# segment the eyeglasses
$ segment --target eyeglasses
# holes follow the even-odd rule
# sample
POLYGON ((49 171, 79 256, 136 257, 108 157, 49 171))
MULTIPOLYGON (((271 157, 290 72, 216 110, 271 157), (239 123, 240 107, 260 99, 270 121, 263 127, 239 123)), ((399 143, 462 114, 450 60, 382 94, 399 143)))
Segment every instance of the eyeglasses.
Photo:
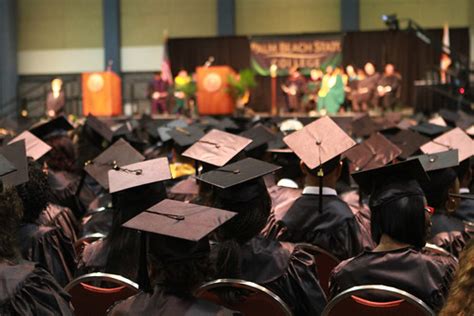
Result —
POLYGON ((433 215, 435 211, 435 208, 434 207, 426 206, 425 205, 424 210, 431 215, 433 215))

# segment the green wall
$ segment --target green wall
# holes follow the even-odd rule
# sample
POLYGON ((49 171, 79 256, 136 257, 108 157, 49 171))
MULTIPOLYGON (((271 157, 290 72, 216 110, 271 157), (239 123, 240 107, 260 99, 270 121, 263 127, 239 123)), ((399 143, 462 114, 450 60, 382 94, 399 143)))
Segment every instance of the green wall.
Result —
POLYGON ((340 30, 340 1, 336 0, 236 0, 236 32, 240 35, 265 34, 279 34, 308 32, 328 32, 340 30))
POLYGON ((161 45, 163 38, 163 30, 168 30, 169 37, 188 37, 213 36, 217 34, 217 0, 121 0, 122 34, 122 46, 142 46, 161 45))
POLYGON ((22 51, 29 50, 63 49, 78 48, 91 48, 103 46, 102 16, 102 0, 18 0, 18 50, 22 51))
POLYGON ((469 12, 474 10, 474 1, 470 0, 377 0, 360 0, 360 26, 361 30, 374 30, 386 28, 381 19, 381 15, 386 14, 397 13, 399 18, 410 18, 415 21, 424 28, 441 28, 446 21, 450 27, 465 27, 469 25, 469 12))

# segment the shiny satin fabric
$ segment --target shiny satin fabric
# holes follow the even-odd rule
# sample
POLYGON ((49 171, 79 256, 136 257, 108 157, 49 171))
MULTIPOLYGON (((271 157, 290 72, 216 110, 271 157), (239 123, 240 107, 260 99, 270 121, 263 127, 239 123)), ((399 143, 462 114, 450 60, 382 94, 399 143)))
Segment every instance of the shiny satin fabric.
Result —
POLYGON ((76 277, 82 275, 89 273, 98 272, 106 272, 106 267, 107 259, 109 252, 109 248, 106 242, 105 243, 103 238, 90 244, 86 245, 83 251, 78 260, 78 263, 76 271, 76 277))
MULTIPOLYGON (((447 295, 452 278, 457 266, 456 260, 449 255, 433 254, 429 255, 416 250, 412 248, 405 248, 396 250, 383 252, 372 252, 366 251, 353 258, 341 262, 333 271, 330 280, 330 289, 331 297, 354 286, 361 285, 380 284, 394 287, 406 291, 411 294, 422 300, 429 306, 435 310, 439 310, 442 306, 447 295)), ((366 297, 368 299, 375 300, 388 298, 366 297)))
POLYGON ((62 286, 68 284, 73 278, 76 265, 76 255, 73 243, 64 234, 59 228, 29 223, 24 223, 20 225, 18 233, 18 240, 22 257, 27 260, 37 262, 43 266, 47 271, 51 273, 57 282, 62 286))
POLYGON ((432 224, 431 231, 431 235, 428 242, 436 245, 446 250, 456 257, 458 257, 468 240, 471 238, 466 227, 462 221, 455 217, 444 214, 444 212, 437 212, 431 218, 432 224))
POLYGON ((59 205, 50 203, 44 211, 40 215, 37 221, 38 224, 48 226, 54 226, 59 228, 63 231, 64 235, 70 239, 74 244, 77 240, 79 231, 79 224, 76 219, 74 215, 70 209, 59 205))
POLYGON ((70 297, 57 283, 49 273, 33 262, 23 261, 19 263, 12 265, 5 262, 0 262, 0 314, 5 316, 14 315, 30 316, 37 315, 74 315, 70 302, 70 297))
POLYGON ((305 194, 298 199, 294 203, 282 220, 277 223, 278 227, 277 239, 281 241, 286 241, 294 243, 309 243, 320 247, 326 250, 341 260, 349 258, 359 254, 362 250, 362 239, 359 225, 349 206, 337 196, 323 195, 323 211, 318 210, 319 195, 305 194))
MULTIPOLYGON (((240 247, 241 262, 241 279, 257 283, 269 289, 281 298, 288 306, 292 311, 294 315, 320 315, 325 306, 327 301, 324 293, 319 283, 316 265, 312 256, 300 249, 295 250, 292 244, 269 240, 262 237, 257 237, 240 247)), ((211 254, 211 258, 215 257, 215 247, 211 254)))
POLYGON ((151 294, 141 292, 136 295, 129 298, 116 304, 109 309, 108 316, 135 315, 148 315, 152 316, 156 315, 165 316, 191 316, 198 315, 202 316, 221 315, 233 315, 225 309, 212 303, 191 297, 187 298, 182 298, 164 293, 158 286, 155 286, 151 294))

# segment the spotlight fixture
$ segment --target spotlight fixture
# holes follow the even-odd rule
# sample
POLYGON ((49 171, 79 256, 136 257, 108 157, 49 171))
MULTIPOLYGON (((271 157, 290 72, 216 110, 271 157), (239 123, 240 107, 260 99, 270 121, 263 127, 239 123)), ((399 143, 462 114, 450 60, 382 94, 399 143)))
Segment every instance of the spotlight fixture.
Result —
POLYGON ((382 21, 385 23, 389 30, 399 30, 399 21, 397 15, 398 14, 390 14, 388 15, 382 15, 382 21))

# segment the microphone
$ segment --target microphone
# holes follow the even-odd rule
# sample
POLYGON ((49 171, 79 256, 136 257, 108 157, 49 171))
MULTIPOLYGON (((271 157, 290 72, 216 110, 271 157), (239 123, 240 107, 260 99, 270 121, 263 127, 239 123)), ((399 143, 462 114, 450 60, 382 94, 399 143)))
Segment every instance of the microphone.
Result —
POLYGON ((207 60, 204 65, 204 67, 210 67, 213 63, 215 60, 214 56, 210 56, 207 60))

